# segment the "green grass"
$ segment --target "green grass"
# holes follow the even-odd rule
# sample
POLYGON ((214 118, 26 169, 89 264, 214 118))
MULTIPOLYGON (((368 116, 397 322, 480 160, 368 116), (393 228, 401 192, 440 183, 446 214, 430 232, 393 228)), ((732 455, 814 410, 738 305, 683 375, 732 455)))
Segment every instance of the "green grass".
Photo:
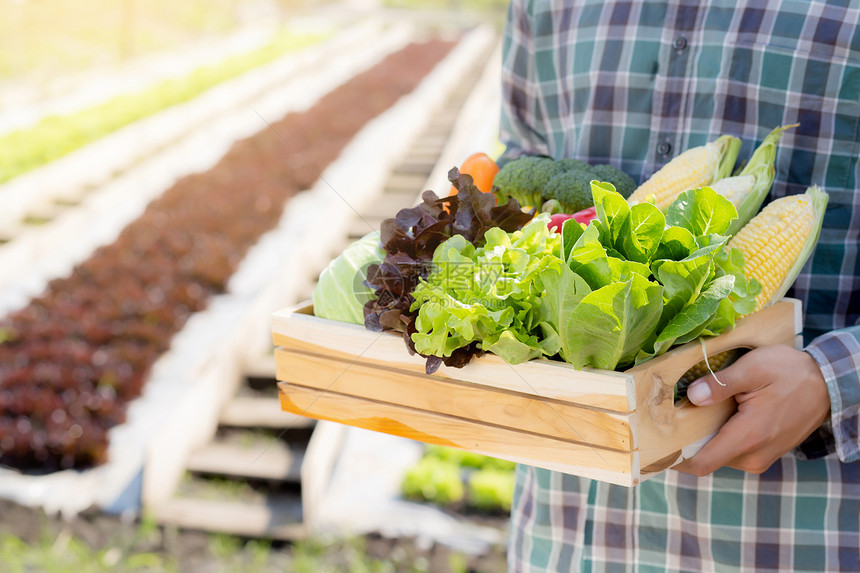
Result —
POLYGON ((232 502, 249 502, 259 499, 261 495, 250 484, 243 480, 217 476, 195 476, 187 471, 181 480, 178 491, 180 495, 206 500, 216 500, 232 502))
POLYGON ((35 571, 49 571, 53 573, 97 573, 121 570, 126 571, 175 571, 176 567, 170 559, 153 552, 125 552, 114 546, 94 550, 78 539, 64 532, 54 537, 44 534, 38 543, 29 544, 10 534, 0 535, 0 560, 6 573, 21 573, 35 571))
MULTIPOLYGON (((176 529, 153 527, 144 520, 135 529, 118 530, 115 540, 105 540, 104 547, 93 548, 64 530, 52 535, 47 529, 36 543, 28 543, 11 534, 0 534, 0 562, 3 573, 27 573, 38 571, 57 573, 158 572, 172 573, 186 570, 189 557, 176 529)), ((262 573, 270 571, 289 571, 296 573, 390 573, 396 572, 425 573, 430 570, 426 557, 393 554, 380 558, 369 555, 364 538, 336 539, 319 538, 275 546, 268 540, 245 540, 225 534, 211 534, 206 537, 206 544, 195 549, 194 562, 206 561, 211 566, 217 563, 217 571, 225 573, 262 573)), ((467 558, 453 551, 448 557, 450 573, 466 573, 467 558)))
MULTIPOLYGON (((292 548, 292 570, 296 573, 334 573, 347 570, 351 573, 391 573, 395 571, 395 565, 393 561, 382 561, 367 555, 364 542, 361 538, 355 538, 344 541, 328 542, 318 540, 313 540, 296 543, 292 548)), ((411 569, 416 572, 422 569, 416 569, 413 562, 411 569)))
POLYGON ((31 128, 11 132, 0 137, 0 183, 47 163, 138 120, 177 104, 185 102, 223 82, 261 65, 268 63, 285 54, 305 47, 322 39, 321 34, 300 34, 281 32, 267 45, 246 53, 231 57, 216 65, 201 67, 186 77, 164 80, 140 92, 116 97, 104 103, 67 115, 47 117, 31 128))

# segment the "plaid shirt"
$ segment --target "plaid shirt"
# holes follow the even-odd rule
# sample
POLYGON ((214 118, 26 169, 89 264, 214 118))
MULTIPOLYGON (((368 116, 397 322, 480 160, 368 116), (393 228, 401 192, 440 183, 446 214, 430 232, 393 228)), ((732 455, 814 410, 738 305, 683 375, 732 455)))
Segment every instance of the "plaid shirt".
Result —
POLYGON ((831 196, 819 244, 790 295, 803 301, 806 347, 822 368, 832 400, 832 418, 798 450, 782 457, 762 476, 724 468, 702 479, 670 470, 632 489, 523 466, 518 467, 509 552, 510 571, 637 570, 731 571, 860 570, 860 326, 860 282, 858 164, 860 140, 860 4, 856 1, 696 1, 512 0, 504 45, 502 139, 508 145, 507 158, 523 153, 576 158, 615 165, 642 181, 682 150, 711 141, 723 133, 742 138, 741 158, 747 158, 770 130, 779 125, 801 124, 783 135, 776 158, 777 175, 770 197, 803 192, 813 182, 822 185, 831 196))

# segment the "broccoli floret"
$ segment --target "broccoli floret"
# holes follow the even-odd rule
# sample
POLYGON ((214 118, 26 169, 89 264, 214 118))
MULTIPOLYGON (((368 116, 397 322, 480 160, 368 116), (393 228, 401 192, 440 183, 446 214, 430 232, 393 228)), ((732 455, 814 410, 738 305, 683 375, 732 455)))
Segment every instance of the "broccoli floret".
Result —
POLYGON ((590 169, 590 165, 583 161, 577 159, 569 158, 562 158, 564 159, 557 160, 556 163, 561 169, 563 171, 586 170, 590 169))
POLYGON ((593 201, 590 183, 594 178, 589 170, 574 170, 560 173, 554 176, 544 188, 544 196, 549 200, 556 199, 560 204, 564 213, 572 214, 593 206, 593 201))
POLYGON ((595 165, 591 170, 594 179, 605 182, 611 183, 620 194, 626 199, 631 195, 636 188, 636 184, 632 177, 608 164, 606 165, 595 165))
POLYGON ((543 204, 542 190, 552 177, 562 170, 551 158, 534 156, 527 156, 510 161, 496 174, 493 183, 493 189, 499 204, 507 203, 508 198, 515 198, 521 206, 528 206, 538 208, 543 204))

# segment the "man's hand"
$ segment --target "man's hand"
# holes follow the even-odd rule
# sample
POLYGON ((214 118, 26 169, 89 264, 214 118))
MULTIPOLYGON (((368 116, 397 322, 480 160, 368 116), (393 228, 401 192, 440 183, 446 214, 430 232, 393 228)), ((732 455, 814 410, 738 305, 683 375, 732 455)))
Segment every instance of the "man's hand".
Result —
POLYGON ((828 418, 830 410, 830 401, 823 375, 814 359, 806 353, 787 346, 776 345, 763 347, 750 351, 733 364, 716 375, 725 386, 718 384, 710 374, 694 382, 688 389, 688 398, 694 404, 704 406, 734 397, 738 404, 738 410, 709 442, 692 458, 677 465, 675 469, 700 476, 710 474, 724 465, 752 473, 763 473, 780 457, 800 444, 828 418))

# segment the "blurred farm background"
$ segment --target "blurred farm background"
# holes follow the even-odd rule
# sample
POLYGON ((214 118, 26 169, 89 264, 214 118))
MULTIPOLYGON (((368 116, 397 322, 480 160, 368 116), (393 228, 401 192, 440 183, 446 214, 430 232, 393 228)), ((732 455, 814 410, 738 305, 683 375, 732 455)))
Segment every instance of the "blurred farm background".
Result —
POLYGON ((318 274, 335 255, 429 189, 447 194, 447 171, 475 151, 498 152, 499 47, 506 4, 503 0, 229 0, 168 2, 164 0, 0 0, 0 562, 3 571, 503 571, 513 467, 505 462, 286 414, 279 407, 269 318, 273 312, 309 300, 318 274))

